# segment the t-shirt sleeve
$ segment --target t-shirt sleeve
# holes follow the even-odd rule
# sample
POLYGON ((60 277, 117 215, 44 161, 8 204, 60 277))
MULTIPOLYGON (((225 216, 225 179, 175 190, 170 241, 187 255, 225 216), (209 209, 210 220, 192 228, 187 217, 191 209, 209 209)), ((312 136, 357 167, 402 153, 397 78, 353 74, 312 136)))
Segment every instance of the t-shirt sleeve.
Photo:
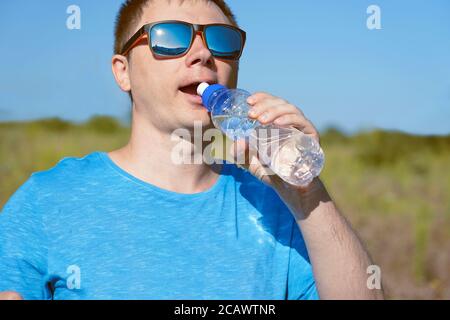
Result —
POLYGON ((287 300, 318 300, 319 298, 312 269, 309 258, 306 246, 298 226, 294 221, 289 259, 288 284, 287 300))
POLYGON ((45 284, 45 279, 47 272, 47 251, 45 230, 42 215, 36 210, 37 206, 37 199, 33 176, 31 176, 29 180, 18 189, 5 205, 0 213, 0 291, 16 291, 25 299, 45 299, 49 298, 45 284))

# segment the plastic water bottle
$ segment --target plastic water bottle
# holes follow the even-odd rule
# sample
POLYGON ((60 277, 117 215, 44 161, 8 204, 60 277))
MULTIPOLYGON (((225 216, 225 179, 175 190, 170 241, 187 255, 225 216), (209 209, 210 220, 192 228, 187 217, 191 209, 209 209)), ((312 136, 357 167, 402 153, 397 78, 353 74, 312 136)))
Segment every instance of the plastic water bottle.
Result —
POLYGON ((197 92, 202 98, 203 104, 211 114, 212 123, 232 140, 247 139, 253 140, 254 144, 250 143, 258 152, 258 156, 261 163, 267 166, 276 174, 285 181, 296 186, 307 186, 322 170, 324 162, 324 154, 319 144, 316 140, 293 127, 284 127, 273 125, 263 125, 258 121, 247 116, 250 107, 246 101, 251 94, 243 89, 229 89, 219 84, 210 85, 202 82, 197 88, 197 92))

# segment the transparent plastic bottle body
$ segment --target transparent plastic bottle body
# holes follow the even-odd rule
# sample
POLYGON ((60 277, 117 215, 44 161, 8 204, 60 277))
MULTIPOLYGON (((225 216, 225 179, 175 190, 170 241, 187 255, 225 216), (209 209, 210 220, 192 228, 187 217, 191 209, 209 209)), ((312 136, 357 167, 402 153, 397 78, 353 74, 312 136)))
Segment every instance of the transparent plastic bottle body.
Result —
POLYGON ((260 161, 286 182, 298 186, 306 186, 321 172, 324 162, 324 154, 318 142, 311 137, 292 127, 281 127, 273 125, 263 125, 259 122, 248 117, 249 106, 246 101, 251 94, 243 89, 223 89, 213 93, 208 102, 210 108, 212 120, 215 126, 221 130, 232 140, 249 139, 250 146, 257 150, 260 161))
POLYGON ((225 89, 214 93, 211 97, 209 102, 211 106, 211 117, 214 125, 227 135, 231 140, 236 140, 248 137, 253 129, 260 125, 259 121, 248 118, 249 107, 246 101, 250 95, 247 91, 240 89, 225 89))

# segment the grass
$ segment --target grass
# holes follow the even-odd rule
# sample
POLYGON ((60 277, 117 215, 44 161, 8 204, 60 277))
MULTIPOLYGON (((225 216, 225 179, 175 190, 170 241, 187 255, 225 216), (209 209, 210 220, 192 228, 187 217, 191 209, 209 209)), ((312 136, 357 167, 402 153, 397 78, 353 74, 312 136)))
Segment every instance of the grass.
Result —
MULTIPOLYGON (((321 177, 343 213, 348 217, 368 248, 374 260, 381 268, 383 283, 388 297, 396 299, 450 299, 450 179, 450 136, 415 136, 402 133, 377 130, 346 136, 334 128, 322 133, 322 145, 326 155, 326 165, 321 177)), ((95 117, 86 123, 77 125, 56 118, 24 123, 0 123, 0 208, 11 195, 33 172, 48 169, 65 156, 82 156, 96 150, 109 151, 124 145, 128 139, 129 129, 122 126, 114 119, 106 117, 95 117)))

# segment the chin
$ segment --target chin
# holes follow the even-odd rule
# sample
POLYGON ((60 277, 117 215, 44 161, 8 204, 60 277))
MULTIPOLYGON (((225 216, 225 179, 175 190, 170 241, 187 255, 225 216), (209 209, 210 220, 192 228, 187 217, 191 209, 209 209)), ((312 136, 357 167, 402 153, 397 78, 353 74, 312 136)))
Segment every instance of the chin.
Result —
POLYGON ((203 130, 214 127, 209 113, 205 107, 201 104, 190 101, 185 101, 177 102, 178 107, 175 107, 173 111, 177 113, 176 119, 180 127, 185 128, 189 130, 194 129, 195 125, 201 126, 203 130), (200 124, 195 124, 198 122, 200 124))
POLYGON ((188 128, 193 128, 196 126, 200 126, 204 129, 209 128, 214 126, 208 113, 207 113, 199 115, 188 117, 183 121, 183 124, 188 128))

